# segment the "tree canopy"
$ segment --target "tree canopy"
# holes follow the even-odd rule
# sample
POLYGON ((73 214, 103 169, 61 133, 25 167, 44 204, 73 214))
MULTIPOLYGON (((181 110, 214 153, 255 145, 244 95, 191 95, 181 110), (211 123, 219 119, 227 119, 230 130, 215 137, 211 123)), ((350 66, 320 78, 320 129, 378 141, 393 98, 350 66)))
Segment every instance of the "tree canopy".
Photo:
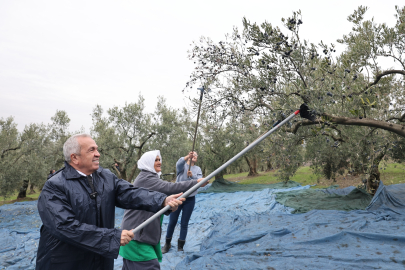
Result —
MULTIPOLYGON (((195 64, 195 69, 185 88, 201 83, 214 90, 206 97, 205 110, 209 113, 214 111, 226 118, 240 118, 248 112, 255 114, 254 123, 261 117, 271 124, 278 117, 284 117, 299 108, 302 103, 307 103, 318 118, 314 121, 301 119, 283 130, 294 135, 288 145, 292 145, 297 141, 304 140, 309 144, 323 141, 318 137, 328 137, 323 142, 330 146, 325 148, 325 153, 333 151, 347 143, 352 144, 347 148, 353 152, 351 162, 356 164, 354 156, 368 157, 361 163, 366 166, 369 174, 379 165, 369 160, 377 160, 381 153, 398 145, 399 139, 405 137, 404 85, 405 63, 405 8, 396 7, 396 24, 392 26, 363 19, 368 8, 361 6, 347 18, 353 25, 352 31, 338 40, 346 49, 338 54, 334 44, 315 44, 300 37, 300 28, 304 25, 300 11, 294 12, 291 17, 281 19, 283 29, 266 22, 258 24, 243 18, 243 31, 234 28, 232 33, 225 36, 225 41, 214 42, 210 38, 202 37, 199 42, 195 42, 188 56, 195 64)), ((346 151, 336 150, 342 152, 341 159, 347 161, 346 151)), ((322 164, 329 164, 323 159, 322 164)), ((314 158, 313 154, 306 156, 314 158)))
MULTIPOLYGON (((315 121, 295 118, 230 167, 227 171, 248 171, 250 175, 256 175, 258 166, 268 169, 278 169, 279 180, 288 181, 304 161, 310 163, 314 172, 332 180, 345 172, 365 175, 364 186, 371 193, 375 192, 378 184, 382 160, 389 158, 396 161, 405 161, 405 131, 405 8, 396 6, 396 24, 391 26, 364 18, 368 8, 361 6, 346 18, 353 24, 352 31, 335 41, 345 48, 342 52, 336 52, 337 44, 313 43, 300 37, 300 29, 305 26, 300 11, 295 12, 288 18, 282 18, 280 27, 266 21, 259 24, 243 17, 243 29, 236 28, 221 41, 214 41, 207 37, 203 37, 192 45, 188 56, 195 66, 185 89, 202 86, 213 89, 210 93, 205 93, 201 114, 201 122, 196 139, 196 149, 199 155, 198 164, 206 175, 216 169, 272 127, 276 121, 284 119, 299 108, 302 103, 306 103, 316 117, 315 121)), ((144 99, 140 94, 136 101, 128 102, 122 107, 103 108, 99 105, 95 106, 92 113, 93 125, 90 129, 90 133, 98 144, 101 155, 101 165, 112 170, 119 177, 132 182, 138 172, 137 161, 144 152, 156 149, 161 151, 163 173, 175 174, 177 160, 191 151, 199 98, 191 98, 191 109, 175 109, 167 105, 163 97, 157 98, 155 110, 146 110, 144 99)), ((70 120, 66 112, 58 110, 51 119, 52 123, 48 125, 32 123, 19 132, 13 118, 0 118, 0 196, 6 196, 20 189, 24 193, 28 186, 42 188, 50 169, 60 169, 63 165, 62 147, 68 136, 84 131, 69 132, 70 120)), ((224 171, 215 178, 223 178, 224 171)))

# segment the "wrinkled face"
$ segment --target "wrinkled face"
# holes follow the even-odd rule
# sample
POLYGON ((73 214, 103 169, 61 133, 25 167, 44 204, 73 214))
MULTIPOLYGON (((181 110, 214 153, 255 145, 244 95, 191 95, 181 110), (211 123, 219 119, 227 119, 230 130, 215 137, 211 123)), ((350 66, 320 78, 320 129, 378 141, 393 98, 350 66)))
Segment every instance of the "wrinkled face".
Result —
POLYGON ((161 160, 159 156, 157 156, 154 163, 154 168, 157 173, 161 172, 161 160))
POLYGON ((99 159, 100 155, 98 151, 98 146, 92 138, 88 137, 78 137, 77 139, 81 147, 80 155, 72 154, 71 157, 72 163, 71 165, 76 169, 82 172, 87 175, 89 175, 96 171, 99 167, 99 159))

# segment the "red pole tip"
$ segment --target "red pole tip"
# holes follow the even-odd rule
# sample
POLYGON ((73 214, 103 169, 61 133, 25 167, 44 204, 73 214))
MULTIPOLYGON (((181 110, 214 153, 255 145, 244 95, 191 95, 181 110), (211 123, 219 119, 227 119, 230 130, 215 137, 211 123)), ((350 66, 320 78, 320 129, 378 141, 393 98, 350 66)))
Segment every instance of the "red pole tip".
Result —
POLYGON ((296 115, 300 113, 300 110, 297 110, 294 114, 296 115))

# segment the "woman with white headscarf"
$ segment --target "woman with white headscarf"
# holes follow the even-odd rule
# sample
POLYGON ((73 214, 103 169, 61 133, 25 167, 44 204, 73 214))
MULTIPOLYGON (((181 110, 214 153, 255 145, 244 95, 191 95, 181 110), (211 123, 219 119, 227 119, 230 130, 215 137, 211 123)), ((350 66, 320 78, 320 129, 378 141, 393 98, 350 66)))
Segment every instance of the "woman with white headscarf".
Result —
MULTIPOLYGON (((136 269, 160 269, 160 264, 162 257, 160 242, 161 232, 161 226, 163 219, 163 215, 156 219, 135 234, 134 238, 128 245, 120 247, 120 254, 124 259, 123 270, 136 269)), ((138 167, 141 171, 133 183, 135 187, 148 189, 154 191, 158 191, 168 195, 175 194, 186 191, 204 179, 202 178, 197 180, 173 183, 161 180, 159 177, 161 173, 161 165, 162 159, 159 150, 155 150, 144 153, 138 161, 138 167)), ((131 230, 135 228, 153 215, 153 213, 140 210, 126 210, 121 225, 121 229, 131 230)), ((203 187, 209 182, 203 184, 203 187)))

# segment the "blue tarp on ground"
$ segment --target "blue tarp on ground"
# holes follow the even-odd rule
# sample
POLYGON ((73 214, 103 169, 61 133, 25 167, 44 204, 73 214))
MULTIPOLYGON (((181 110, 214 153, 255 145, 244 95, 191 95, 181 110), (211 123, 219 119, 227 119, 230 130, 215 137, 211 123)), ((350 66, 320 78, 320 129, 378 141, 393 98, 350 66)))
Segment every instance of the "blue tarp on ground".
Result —
MULTIPOLYGON (((405 184, 385 186, 382 183, 368 210, 345 211, 325 210, 315 210, 302 214, 291 214, 292 209, 275 202, 276 193, 291 190, 306 189, 310 186, 278 190, 266 189, 254 192, 216 193, 198 194, 196 206, 190 223, 185 252, 177 252, 177 241, 173 240, 173 249, 163 257, 161 269, 317 269, 405 269, 405 184)), ((36 201, 0 206, 0 269, 34 269, 36 252, 39 238, 39 228, 41 224, 36 207, 36 201)), ((116 225, 119 226, 123 213, 123 209, 116 209, 116 225)), ((164 239, 168 218, 164 218, 162 239, 164 239)), ((120 269, 122 265, 122 257, 115 262, 115 269, 120 269)), ((177 239, 179 231, 177 227, 173 239, 177 239)))

